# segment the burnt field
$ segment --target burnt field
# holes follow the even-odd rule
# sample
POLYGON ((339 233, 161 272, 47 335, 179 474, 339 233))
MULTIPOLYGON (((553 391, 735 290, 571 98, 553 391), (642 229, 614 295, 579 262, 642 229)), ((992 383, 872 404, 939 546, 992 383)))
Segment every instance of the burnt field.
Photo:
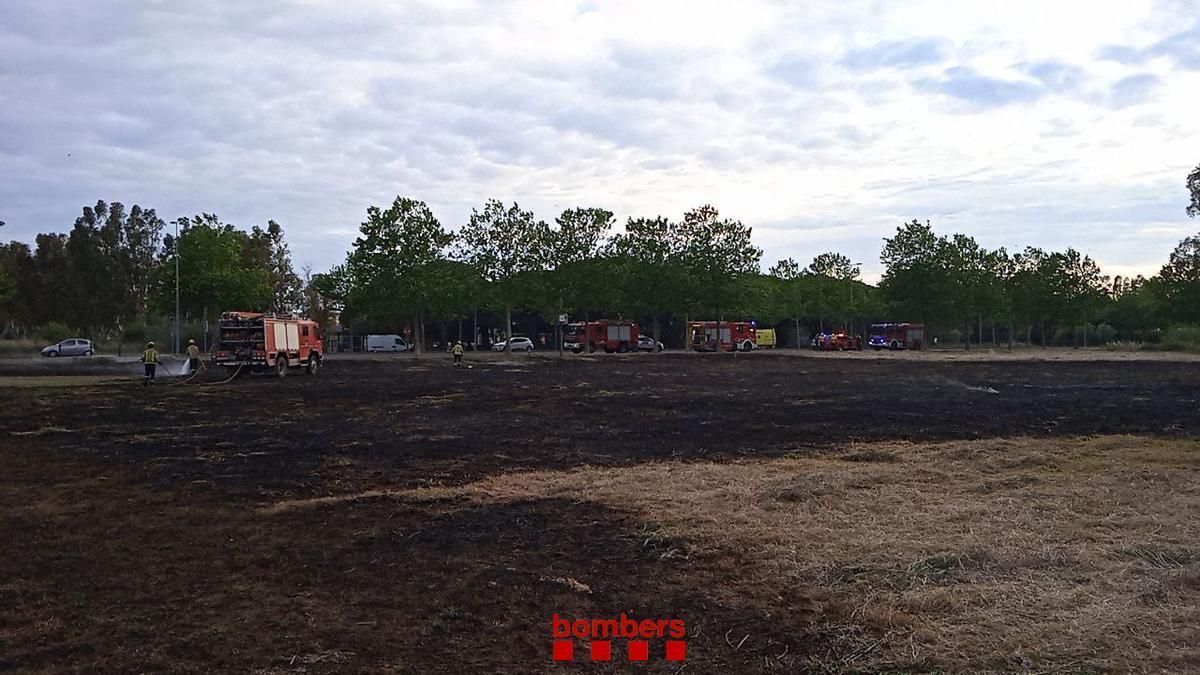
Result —
POLYGON ((475 358, 470 369, 453 370, 445 357, 328 361, 321 375, 140 387, 131 381, 71 387, 0 387, 0 670, 114 672, 234 670, 268 672, 750 672, 934 670, 1196 670, 1200 660, 1200 362, 951 359, 764 354, 475 358), (616 639, 611 663, 591 663, 585 640, 576 640, 573 663, 551 662, 551 617, 610 618, 685 619, 688 660, 664 662, 662 640, 650 640, 649 662, 631 665, 616 639))

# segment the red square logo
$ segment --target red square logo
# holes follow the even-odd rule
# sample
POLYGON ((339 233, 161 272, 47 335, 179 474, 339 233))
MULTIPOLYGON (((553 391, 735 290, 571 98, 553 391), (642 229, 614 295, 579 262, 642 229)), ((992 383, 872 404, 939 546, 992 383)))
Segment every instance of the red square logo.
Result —
POLYGON ((553 643, 553 660, 558 661, 573 661, 573 642, 569 640, 555 640, 553 643))
POLYGON ((611 642, 607 641, 593 641, 590 646, 592 661, 611 661, 611 642))
POLYGON ((666 643, 666 660, 671 661, 682 661, 686 659, 686 641, 680 641, 668 640, 666 643))
POLYGON ((632 640, 628 644, 628 659, 631 661, 644 661, 648 660, 648 642, 644 641, 632 640))

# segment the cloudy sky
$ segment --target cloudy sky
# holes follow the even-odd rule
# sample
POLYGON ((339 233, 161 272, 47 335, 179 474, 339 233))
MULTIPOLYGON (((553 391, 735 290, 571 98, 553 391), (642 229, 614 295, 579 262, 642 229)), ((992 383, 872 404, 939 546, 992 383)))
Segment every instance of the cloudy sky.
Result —
POLYGON ((273 217, 286 227, 297 263, 322 269, 341 260, 368 205, 389 202, 397 194, 423 199, 453 229, 489 196, 518 202, 548 220, 567 206, 602 206, 627 216, 673 216, 706 202, 754 227, 766 264, 788 255, 804 261, 825 250, 845 251, 877 278, 880 240, 907 218, 930 219, 938 231, 970 233, 987 246, 1075 247, 1096 257, 1109 273, 1155 272, 1177 241, 1200 228, 1185 216, 1185 177, 1200 161, 1200 0, 952 0, 765 2, 752 1, 292 2, 228 2, 3 0, 0 10, 0 219, 8 222, 0 237, 30 240, 37 231, 67 231, 81 206, 100 198, 155 207, 166 219, 208 210, 245 229, 273 217))

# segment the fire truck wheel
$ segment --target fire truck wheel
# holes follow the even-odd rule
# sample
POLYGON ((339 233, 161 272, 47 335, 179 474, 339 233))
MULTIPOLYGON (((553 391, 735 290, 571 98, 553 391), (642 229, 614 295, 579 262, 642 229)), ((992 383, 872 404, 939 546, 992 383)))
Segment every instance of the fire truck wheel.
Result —
POLYGON ((897 350, 901 347, 900 346, 899 342, 896 340, 892 340, 889 346, 889 347, 892 351, 897 350))
POLYGON ((275 368, 277 377, 282 378, 286 376, 288 367, 287 357, 279 356, 276 360, 275 368))
POLYGON ((318 373, 320 366, 320 357, 314 354, 310 356, 306 370, 309 375, 315 375, 318 373))

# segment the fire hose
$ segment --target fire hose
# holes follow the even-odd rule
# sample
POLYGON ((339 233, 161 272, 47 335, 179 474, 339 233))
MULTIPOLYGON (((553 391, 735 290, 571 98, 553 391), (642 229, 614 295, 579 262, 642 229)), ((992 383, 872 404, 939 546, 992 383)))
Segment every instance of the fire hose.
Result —
POLYGON ((199 386, 209 386, 226 384, 238 377, 245 365, 244 363, 238 365, 238 367, 230 377, 224 380, 217 382, 202 382, 197 385, 199 386))

